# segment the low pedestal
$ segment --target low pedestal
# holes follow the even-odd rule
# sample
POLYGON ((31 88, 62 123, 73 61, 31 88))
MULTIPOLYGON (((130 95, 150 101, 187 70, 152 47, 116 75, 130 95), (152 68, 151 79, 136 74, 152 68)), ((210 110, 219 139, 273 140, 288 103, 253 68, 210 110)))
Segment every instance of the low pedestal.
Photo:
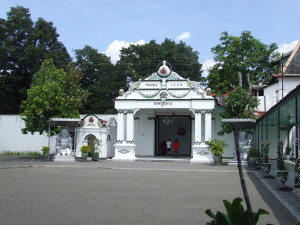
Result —
POLYGON ((136 159, 135 154, 135 149, 136 145, 134 144, 125 144, 121 143, 123 144, 116 144, 114 145, 115 149, 115 156, 111 159, 114 160, 134 160, 136 159))
POLYGON ((189 161, 192 163, 208 163, 213 164, 214 162, 212 153, 208 150, 208 146, 204 144, 199 144, 201 145, 193 145, 192 148, 193 158, 189 161))
POLYGON ((54 159, 54 162, 75 162, 75 157, 73 156, 64 156, 56 155, 54 159))
MULTIPOLYGON (((230 160, 228 163, 229 166, 237 166, 238 164, 238 163, 237 159, 233 159, 235 160, 230 160)), ((248 161, 242 160, 241 160, 241 165, 244 167, 248 167, 248 161)))

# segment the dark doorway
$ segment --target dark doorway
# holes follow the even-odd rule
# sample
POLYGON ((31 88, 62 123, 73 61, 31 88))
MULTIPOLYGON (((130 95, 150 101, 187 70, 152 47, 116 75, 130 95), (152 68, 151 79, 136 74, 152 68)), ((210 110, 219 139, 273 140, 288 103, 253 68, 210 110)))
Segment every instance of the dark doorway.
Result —
MULTIPOLYGON (((191 157, 191 118, 188 116, 156 116, 156 145, 155 156, 166 156, 166 153, 161 147, 162 142, 166 142, 170 139, 172 143, 177 139, 180 143, 179 156, 186 157, 191 157)), ((169 156, 173 156, 175 151, 171 150, 169 156)))

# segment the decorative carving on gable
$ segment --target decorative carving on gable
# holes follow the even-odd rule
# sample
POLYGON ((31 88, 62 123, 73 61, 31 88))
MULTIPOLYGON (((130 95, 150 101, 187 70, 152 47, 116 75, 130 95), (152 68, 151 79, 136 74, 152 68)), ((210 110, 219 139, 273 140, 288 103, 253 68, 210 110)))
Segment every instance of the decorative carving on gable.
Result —
POLYGON ((160 97, 162 101, 165 101, 166 100, 168 96, 167 92, 163 91, 160 93, 160 97))

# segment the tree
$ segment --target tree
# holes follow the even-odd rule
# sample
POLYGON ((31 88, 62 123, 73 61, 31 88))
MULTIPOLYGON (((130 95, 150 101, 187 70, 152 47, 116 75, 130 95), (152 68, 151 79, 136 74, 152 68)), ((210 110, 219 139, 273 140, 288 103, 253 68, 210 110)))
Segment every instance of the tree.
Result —
POLYGON ((271 62, 279 55, 274 51, 277 49, 277 45, 273 43, 269 45, 264 44, 259 40, 253 37, 250 31, 243 31, 240 37, 230 35, 226 32, 222 32, 220 40, 222 42, 211 49, 214 55, 214 59, 217 63, 211 70, 207 78, 208 85, 215 94, 223 94, 229 91, 234 87, 238 86, 240 82, 243 82, 241 86, 245 88, 252 84, 259 84, 261 83, 266 84, 271 78, 272 73, 275 69, 271 62))
POLYGON ((152 40, 144 45, 131 45, 127 48, 123 48, 121 51, 120 59, 117 64, 122 66, 126 68, 124 72, 130 81, 141 79, 151 75, 155 70, 157 65, 164 60, 168 61, 172 66, 174 71, 183 77, 188 78, 192 80, 201 81, 201 65, 198 60, 199 59, 197 51, 193 51, 192 47, 188 46, 183 42, 176 43, 169 39, 165 39, 161 44, 157 44, 154 40, 152 40))
POLYGON ((52 23, 40 18, 35 22, 32 21, 29 9, 19 6, 10 8, 12 9, 7 14, 7 20, 1 19, 0 24, 0 84, 6 88, 1 89, 0 98, 0 103, 3 107, 0 108, 0 113, 19 113, 21 101, 26 99, 26 92, 30 85, 33 76, 38 70, 42 62, 46 59, 53 58, 55 65, 61 68, 65 68, 72 61, 66 49, 62 43, 58 41, 58 35, 55 28, 52 23))
MULTIPOLYGON (((219 115, 221 119, 240 118, 256 119, 255 111, 259 103, 257 98, 252 96, 251 92, 250 92, 246 89, 239 86, 236 89, 231 92, 227 98, 225 98, 225 111, 221 112, 219 115)), ((226 133, 228 134, 232 132, 232 129, 230 125, 226 123, 222 123, 221 126, 222 130, 218 132, 219 135, 223 135, 226 133)))
MULTIPOLYGON (((259 103, 257 98, 253 97, 250 89, 246 89, 241 87, 243 82, 240 82, 240 86, 233 90, 225 100, 226 111, 220 113, 219 116, 223 119, 255 119, 256 117, 254 113, 256 108, 259 103)), ((247 127, 243 128, 239 126, 237 126, 232 122, 231 124, 222 122, 221 124, 222 130, 218 134, 220 135, 233 132, 234 135, 235 149, 238 165, 240 181, 246 203, 247 207, 247 213, 248 217, 247 219, 251 223, 248 223, 252 225, 256 224, 255 220, 255 214, 253 214, 252 208, 246 185, 243 174, 240 155, 239 144, 239 131, 242 129, 247 129, 247 127)))
POLYGON ((47 131, 50 118, 80 118, 79 109, 83 106, 83 101, 87 98, 88 92, 81 89, 80 87, 81 73, 71 63, 68 67, 66 72, 62 69, 56 68, 52 59, 51 59, 43 62, 40 69, 33 78, 32 84, 30 88, 27 92, 27 99, 23 101, 21 107, 23 111, 21 114, 22 118, 25 122, 25 128, 22 129, 22 133, 27 134, 28 132, 32 133, 37 132, 41 134, 45 131, 47 131))
POLYGON ((113 99, 117 97, 120 88, 126 87, 126 77, 123 72, 120 66, 115 66, 111 63, 110 58, 105 55, 100 53, 95 49, 89 46, 86 46, 82 49, 75 50, 76 64, 77 68, 82 72, 83 78, 81 82, 82 87, 90 92, 90 95, 87 100, 81 113, 114 113, 114 104, 113 99))

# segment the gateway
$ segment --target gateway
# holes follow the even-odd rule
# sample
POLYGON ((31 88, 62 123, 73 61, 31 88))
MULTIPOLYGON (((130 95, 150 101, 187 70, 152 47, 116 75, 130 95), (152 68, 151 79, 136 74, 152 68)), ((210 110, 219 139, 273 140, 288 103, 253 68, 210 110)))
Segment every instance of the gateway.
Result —
POLYGON ((213 163, 212 154, 208 150, 205 141, 212 139, 212 129, 213 125, 212 114, 214 114, 215 104, 215 99, 207 92, 202 89, 198 82, 183 78, 173 71, 171 64, 165 61, 158 66, 158 70, 145 79, 130 83, 128 91, 120 90, 120 95, 115 101, 115 107, 118 113, 117 140, 115 146, 115 155, 114 160, 133 160, 137 157, 150 156, 158 156, 163 155, 160 149, 160 144, 170 138, 173 143, 177 138, 180 143, 179 156, 187 156, 191 157, 191 162, 198 162, 213 163))

